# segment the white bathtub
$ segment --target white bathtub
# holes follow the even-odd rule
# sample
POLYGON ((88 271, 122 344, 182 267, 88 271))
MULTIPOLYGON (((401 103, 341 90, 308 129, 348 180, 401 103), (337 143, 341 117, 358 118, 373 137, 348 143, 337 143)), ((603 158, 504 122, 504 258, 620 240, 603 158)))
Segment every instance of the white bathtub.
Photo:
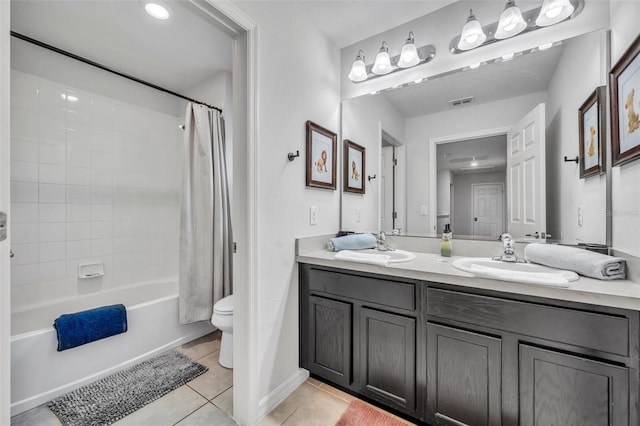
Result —
POLYGON ((122 369, 209 333, 215 329, 208 321, 186 325, 178 324, 178 293, 176 281, 144 284, 97 294, 85 295, 79 298, 12 313, 11 362, 11 415, 15 415, 46 402, 56 397, 122 369), (57 336, 52 324, 59 315, 122 302, 127 307, 128 332, 57 353, 57 336))

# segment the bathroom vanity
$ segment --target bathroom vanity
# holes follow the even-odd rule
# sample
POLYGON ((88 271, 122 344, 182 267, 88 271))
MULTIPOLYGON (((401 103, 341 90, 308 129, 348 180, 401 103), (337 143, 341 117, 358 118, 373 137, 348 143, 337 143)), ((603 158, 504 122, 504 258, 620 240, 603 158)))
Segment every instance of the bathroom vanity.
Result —
POLYGON ((624 281, 603 283, 583 277, 573 289, 560 289, 475 278, 433 261, 436 255, 418 254, 416 261, 391 267, 366 265, 330 260, 332 255, 319 252, 315 255, 298 256, 300 267, 300 365, 317 377, 423 422, 447 425, 540 425, 563 424, 590 425, 637 425, 639 421, 639 309, 629 308, 640 302, 640 284, 624 281), (600 286, 592 293, 580 289, 589 285, 600 286), (622 297, 625 292, 633 293, 633 297, 622 297), (608 285, 612 294, 605 294, 608 285))

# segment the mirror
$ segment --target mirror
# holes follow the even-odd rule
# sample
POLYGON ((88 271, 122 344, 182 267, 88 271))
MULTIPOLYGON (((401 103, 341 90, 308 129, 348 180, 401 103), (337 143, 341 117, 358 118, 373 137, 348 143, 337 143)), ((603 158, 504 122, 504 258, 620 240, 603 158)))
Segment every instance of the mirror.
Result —
MULTIPOLYGON (((342 211, 342 228, 346 230, 381 230, 413 236, 438 236, 445 223, 451 223, 455 238, 469 237, 494 240, 502 232, 513 232, 518 238, 535 239, 535 233, 513 225, 515 200, 523 196, 515 187, 510 187, 505 154, 498 158, 494 148, 482 144, 489 142, 507 147, 510 134, 522 119, 542 104, 542 136, 543 149, 539 155, 544 167, 531 183, 540 192, 534 202, 544 210, 536 220, 535 232, 549 234, 549 238, 566 242, 606 243, 606 175, 580 179, 578 164, 564 162, 564 156, 572 158, 578 155, 578 108, 593 91, 607 81, 606 59, 609 47, 607 31, 597 31, 566 40, 548 49, 536 49, 508 60, 497 60, 473 69, 467 67, 421 82, 416 81, 401 87, 343 101, 343 137, 367 147, 367 174, 377 174, 381 179, 370 181, 364 195, 343 194, 342 211), (474 212, 473 188, 480 192, 481 184, 501 184, 503 196, 490 201, 494 213, 501 213, 502 217, 474 227, 474 222, 482 222, 478 211, 474 212), (387 165, 389 157, 397 159, 387 165)), ((524 223, 530 219, 532 202, 528 202, 522 213, 524 223)), ((484 202, 476 200, 476 211, 484 202)))

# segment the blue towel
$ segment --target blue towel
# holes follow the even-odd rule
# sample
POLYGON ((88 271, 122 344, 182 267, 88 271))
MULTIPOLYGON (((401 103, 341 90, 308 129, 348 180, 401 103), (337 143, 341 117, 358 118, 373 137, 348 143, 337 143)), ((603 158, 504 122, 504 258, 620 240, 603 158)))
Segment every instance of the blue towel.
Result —
POLYGON ((69 314, 63 314, 55 320, 53 325, 57 332, 58 342, 57 352, 76 347, 94 341, 118 334, 123 333, 127 331, 127 317, 125 305, 118 304, 117 305, 105 306, 85 311, 69 314))
POLYGON ((377 243, 376 237, 369 233, 365 233, 361 234, 352 234, 340 237, 330 239, 328 243, 328 248, 333 251, 367 249, 376 247, 377 243))

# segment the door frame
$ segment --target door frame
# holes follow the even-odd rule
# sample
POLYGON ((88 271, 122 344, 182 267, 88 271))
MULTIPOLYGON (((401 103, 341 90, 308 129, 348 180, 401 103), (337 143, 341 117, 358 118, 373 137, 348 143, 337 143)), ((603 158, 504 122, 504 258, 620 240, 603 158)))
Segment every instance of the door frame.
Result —
POLYGON ((505 184, 500 182, 489 182, 485 183, 472 183, 472 189, 471 193, 472 201, 471 199, 472 207, 472 220, 471 227, 473 235, 475 236, 475 223, 474 218, 476 217, 475 210, 475 187, 478 186, 494 185, 502 187, 502 197, 501 226, 502 232, 504 232, 505 216, 506 212, 505 211, 506 196, 505 195, 505 184))
MULTIPOLYGON (((257 354, 258 338, 257 308, 258 304, 257 278, 256 274, 258 261, 257 214, 257 128, 258 58, 259 41, 257 23, 236 6, 225 0, 189 0, 192 4, 222 25, 234 35, 233 64, 241 67, 241 76, 234 75, 234 102, 235 140, 245 152, 245 159, 239 166, 234 184, 237 190, 234 202, 236 209, 237 229, 246 229, 235 236, 239 246, 235 264, 244 268, 237 268, 239 280, 234 290, 234 333, 238 338, 234 339, 234 362, 235 366, 233 378, 234 408, 234 419, 241 424, 255 424, 259 415, 259 401, 258 396, 259 374, 257 354)), ((0 208, 9 214, 10 138, 10 1, 0 1, 0 91, 3 95, 0 99, 0 208)), ((9 250, 10 244, 9 239, 0 243, 0 375, 3 379, 0 383, 0 424, 10 424, 10 270, 9 250)))
POLYGON ((429 154, 427 167, 429 171, 429 179, 427 187, 429 192, 429 214, 428 221, 429 225, 428 234, 433 235, 437 234, 437 217, 436 213, 437 195, 437 163, 436 152, 438 145, 449 143, 494 136, 506 135, 511 128, 511 126, 500 127, 474 131, 438 137, 430 138, 428 142, 429 144, 429 154))

